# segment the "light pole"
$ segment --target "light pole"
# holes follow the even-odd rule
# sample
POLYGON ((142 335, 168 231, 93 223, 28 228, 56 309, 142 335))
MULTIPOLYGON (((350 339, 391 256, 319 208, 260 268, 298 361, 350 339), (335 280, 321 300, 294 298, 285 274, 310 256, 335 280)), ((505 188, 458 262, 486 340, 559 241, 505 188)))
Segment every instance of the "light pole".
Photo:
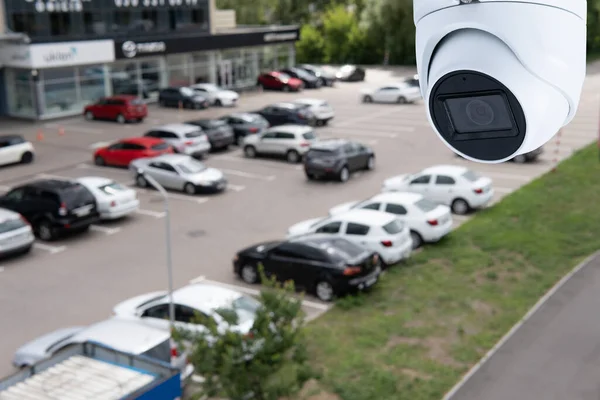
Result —
POLYGON ((173 284, 172 261, 171 232, 169 207, 168 194, 166 190, 155 179, 150 176, 145 174, 141 169, 137 172, 160 193, 164 200, 165 216, 166 252, 167 262, 168 286, 169 308, 170 331, 173 332, 175 318, 173 298, 173 284))

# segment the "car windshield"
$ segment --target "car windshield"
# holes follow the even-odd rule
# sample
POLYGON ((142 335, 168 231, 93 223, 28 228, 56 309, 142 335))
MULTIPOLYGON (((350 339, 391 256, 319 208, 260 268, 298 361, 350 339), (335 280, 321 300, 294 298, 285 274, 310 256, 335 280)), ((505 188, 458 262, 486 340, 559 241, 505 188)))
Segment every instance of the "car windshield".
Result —
POLYGON ((471 182, 475 182, 480 179, 480 176, 478 174, 471 170, 467 170, 466 172, 461 175, 466 179, 471 182))
POLYGON ((315 135, 314 131, 309 131, 311 132, 307 132, 302 135, 305 140, 312 140, 316 139, 316 135, 315 135))
POLYGON ((278 75, 276 75, 279 79, 284 80, 289 80, 291 77, 288 75, 284 73, 278 73, 278 75))
POLYGON ((191 159, 187 161, 177 165, 178 167, 183 173, 188 174, 194 174, 199 173, 207 169, 207 168, 202 162, 195 160, 191 159))
POLYGON ((185 87, 181 88, 180 89, 180 93, 185 96, 194 96, 195 94, 195 93, 192 89, 185 87))
POLYGON ((215 85, 209 84, 204 84, 206 85, 202 85, 200 88, 205 90, 209 92, 215 92, 223 90, 219 87, 215 85))
POLYGON ((83 203, 89 203, 95 201, 93 195, 83 186, 79 184, 75 184, 66 188, 62 189, 60 195, 62 202, 66 203, 67 207, 71 208, 76 205, 83 203))
POLYGON ((98 189, 104 193, 108 195, 114 195, 120 192, 122 192, 128 190, 127 188, 120 184, 116 182, 111 182, 111 183, 99 186, 98 189))
POLYGON ((403 231, 404 227, 404 224, 398 219, 396 219, 391 222, 383 226, 384 231, 388 233, 389 234, 394 235, 399 233, 403 231))
POLYGON ((309 158, 328 158, 333 157, 337 154, 337 150, 323 149, 310 149, 306 156, 309 158))
POLYGON ((344 65, 346 66, 342 66, 340 69, 341 72, 350 72, 352 71, 354 67, 350 65, 344 65))
POLYGON ((432 211, 438 207, 439 206, 435 203, 425 198, 422 198, 414 203, 414 205, 422 211, 424 212, 428 212, 432 211))
POLYGON ((188 138, 194 138, 199 137, 205 134, 200 130, 196 130, 198 131, 189 132, 185 134, 185 137, 188 138))
POLYGON ((311 228, 313 228, 322 223, 323 222, 324 222, 329 218, 322 218, 315 222, 310 225, 311 228))
POLYGON ((225 121, 216 119, 214 120, 203 121, 202 126, 209 129, 212 128, 217 128, 222 127, 227 125, 225 121))
POLYGON ((152 150, 166 150, 169 148, 169 144, 167 143, 161 143, 153 145, 151 147, 152 150))
POLYGON ((19 218, 15 218, 17 219, 10 219, 0 222, 0 234, 6 233, 11 231, 25 227, 27 224, 25 221, 19 218))
POLYGON ((312 75, 311 75, 307 72, 301 69, 293 69, 292 71, 298 75, 299 77, 304 78, 312 78, 312 75))
POLYGON ((336 261, 343 261, 345 262, 356 258, 365 253, 364 249, 348 241, 339 239, 333 239, 335 240, 330 240, 319 245, 319 247, 326 251, 328 255, 336 261))
POLYGON ((238 323, 244 323, 250 321, 254 319, 257 312, 262 305, 260 302, 253 298, 246 296, 242 296, 233 301, 232 308, 236 313, 238 317, 238 323))

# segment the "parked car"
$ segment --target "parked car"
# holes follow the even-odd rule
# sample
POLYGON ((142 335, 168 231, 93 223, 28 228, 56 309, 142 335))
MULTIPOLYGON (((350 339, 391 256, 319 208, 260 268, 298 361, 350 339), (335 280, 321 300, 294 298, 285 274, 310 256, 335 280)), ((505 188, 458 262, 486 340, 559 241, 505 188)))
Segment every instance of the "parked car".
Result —
POLYGON ((473 209, 484 207, 492 201, 494 194, 491 178, 481 176, 475 172, 465 167, 446 165, 438 165, 427 168, 416 174, 399 175, 385 180, 382 188, 382 192, 397 191, 402 191, 418 193, 439 204, 443 204, 451 207, 453 213, 463 215, 473 209))
POLYGON ((412 87, 420 88, 420 86, 419 75, 417 74, 413 75, 415 76, 404 78, 403 82, 408 85, 412 87))
POLYGON ((235 143, 235 136, 232 128, 224 121, 220 119, 201 119, 199 120, 194 120, 186 122, 187 124, 192 125, 200 129, 207 137, 211 149, 226 149, 231 145, 235 143))
POLYGON ((352 65, 344 65, 337 71, 336 76, 338 80, 347 82, 364 81, 366 77, 366 72, 363 68, 352 65))
POLYGON ((329 216, 335 216, 350 210, 361 209, 373 210, 393 214, 409 227, 414 250, 424 243, 430 243, 437 242, 452 231, 453 220, 449 207, 432 202, 420 194, 405 192, 389 192, 378 194, 362 201, 353 201, 341 204, 330 209, 329 216))
POLYGON ((159 95, 159 104, 163 107, 178 107, 192 109, 204 109, 210 106, 209 100, 204 96, 200 95, 195 91, 188 87, 171 87, 160 90, 159 95))
POLYGON ((113 220, 125 217, 137 211, 139 208, 140 203, 135 190, 107 178, 92 176, 77 178, 76 181, 85 187, 91 192, 95 199, 101 220, 113 220))
MULTIPOLYGON (((544 151, 543 147, 541 147, 537 149, 527 153, 515 156, 515 157, 510 160, 511 161, 518 164, 522 164, 531 162, 535 162, 544 151)), ((463 158, 460 155, 455 153, 455 156, 463 158)))
POLYGON ((369 288, 377 282, 382 271, 379 256, 374 252, 345 239, 328 235, 312 235, 306 237, 288 240, 263 242, 244 249, 237 253, 233 261, 234 273, 247 283, 252 284, 259 282, 258 264, 262 265, 267 276, 273 276, 282 281, 293 281, 296 287, 315 294, 321 301, 331 301, 336 297, 348 293, 369 288))
POLYGON ((260 134, 252 135, 245 138, 243 147, 245 156, 251 158, 262 155, 273 156, 285 156, 288 162, 293 163, 298 163, 310 148, 317 140, 314 130, 310 127, 299 125, 282 125, 276 127, 270 128, 260 134))
POLYGON ((96 201, 92 193, 82 185, 73 181, 50 179, 43 179, 30 182, 13 188, 7 193, 0 197, 0 207, 14 211, 22 215, 32 226, 36 236, 45 241, 55 240, 60 235, 67 232, 79 232, 87 230, 90 226, 100 220, 100 215, 98 211, 96 201))
POLYGON ((371 210, 357 209, 333 216, 311 219, 295 224, 288 229, 287 237, 292 238, 315 233, 328 234, 334 237, 341 237, 378 254, 385 265, 391 265, 411 256, 412 248, 412 242, 408 226, 394 215, 371 210))
POLYGON ((337 79, 334 73, 322 68, 313 65, 307 64, 302 64, 297 67, 316 77, 320 80, 322 86, 327 86, 332 87, 337 79))
POLYGON ((174 152, 188 155, 196 157, 204 157, 210 151, 211 145, 206 133, 197 126, 190 124, 173 123, 156 127, 147 132, 144 137, 154 138, 159 139, 164 141, 173 147, 174 152))
POLYGON ((87 326, 75 326, 59 329, 41 336, 29 342, 17 349, 12 362, 15 367, 20 368, 31 366, 38 362, 49 358, 70 345, 87 342, 95 342, 113 349, 136 355, 141 355, 167 363, 180 370, 182 383, 188 380, 194 372, 194 367, 187 361, 188 355, 184 352, 179 352, 177 348, 171 345, 171 336, 169 332, 139 323, 138 320, 115 317, 87 326))
POLYGON ((342 182, 348 181, 351 173, 363 170, 371 170, 375 168, 375 154, 372 149, 362 144, 342 139, 329 139, 320 141, 312 145, 304 158, 304 168, 306 176, 309 180, 313 180, 323 178, 334 178, 342 182))
POLYGON ((174 154, 169 154, 151 158, 138 159, 132 162, 130 168, 135 177, 136 183, 141 188, 150 186, 144 175, 148 175, 155 179, 162 186, 167 189, 182 191, 191 195, 201 192, 220 192, 226 189, 227 185, 227 181, 222 172, 214 168, 209 168, 203 163, 189 156, 174 154))
POLYGON ((133 138, 123 139, 108 146, 97 149, 94 154, 94 163, 99 166, 116 166, 125 167, 129 165, 133 160, 146 157, 155 157, 162 154, 173 153, 172 147, 166 142, 160 139, 148 137, 133 138))
POLYGON ((270 126, 275 126, 287 124, 307 125, 316 126, 316 118, 309 106, 291 103, 274 103, 254 112, 255 113, 260 115, 267 120, 270 126))
POLYGON ((0 259, 15 255, 28 253, 32 248, 35 238, 30 224, 24 217, 17 213, 8 209, 0 208, 0 259))
POLYGON ((303 83, 305 88, 321 88, 322 84, 321 80, 317 77, 301 69, 297 68, 288 68, 278 71, 293 78, 300 79, 303 83))
POLYGON ((375 89, 365 89, 361 90, 361 97, 363 102, 368 103, 395 103, 402 104, 413 103, 420 100, 422 98, 420 90, 418 87, 411 86, 405 83, 401 83, 397 84, 386 85, 375 89))
MULTIPOLYGON (((253 326, 256 314, 262 305, 254 298, 224 287, 202 283, 188 285, 174 291, 172 295, 175 306, 175 323, 178 328, 199 332, 206 331, 206 325, 210 320, 214 321, 222 332, 228 330, 244 334, 248 334, 253 326), (236 312, 238 319, 238 324, 230 327, 219 313, 220 309, 229 309, 236 312)), ((139 320, 143 324, 169 332, 169 297, 167 291, 149 293, 131 298, 116 305, 113 310, 115 315, 139 320)))
POLYGON ((323 100, 308 98, 302 98, 294 101, 293 103, 301 106, 308 107, 315 117, 317 126, 322 126, 327 124, 331 120, 335 117, 335 113, 333 108, 327 101, 323 100))
POLYGON ((253 113, 237 113, 223 116, 221 120, 225 121, 233 130, 235 142, 240 148, 243 144, 245 137, 251 135, 260 133, 269 128, 269 124, 267 120, 259 114, 253 113))
POLYGON ((304 88, 304 84, 301 80, 279 72, 269 72, 260 75, 257 79, 257 86, 258 86, 265 90, 281 90, 285 92, 295 91, 296 92, 300 91, 304 88))
POLYGON ((24 139, 24 137, 20 135, 11 134, 9 135, 0 135, 0 166, 10 165, 18 163, 27 164, 31 163, 34 159, 35 155, 35 151, 32 143, 24 139))
POLYGON ((199 94, 208 99, 211 105, 220 106, 236 106, 238 102, 239 98, 239 94, 235 91, 224 89, 216 85, 209 83, 201 83, 190 86, 191 88, 199 94))
MULTIPOLYGON (((158 81, 147 79, 143 79, 136 81, 132 81, 127 74, 123 78, 127 79, 121 79, 117 77, 113 77, 112 81, 113 87, 113 93, 116 95, 129 95, 144 99, 150 99, 152 93, 157 93, 160 91, 158 81)), ((132 73, 136 75, 136 72, 132 73)))
POLYGON ((147 117, 148 113, 146 104, 141 100, 134 96, 124 95, 109 97, 99 99, 96 103, 89 105, 84 108, 84 117, 88 120, 93 120, 97 119, 104 120, 114 120, 122 124, 131 121, 141 122, 147 117))

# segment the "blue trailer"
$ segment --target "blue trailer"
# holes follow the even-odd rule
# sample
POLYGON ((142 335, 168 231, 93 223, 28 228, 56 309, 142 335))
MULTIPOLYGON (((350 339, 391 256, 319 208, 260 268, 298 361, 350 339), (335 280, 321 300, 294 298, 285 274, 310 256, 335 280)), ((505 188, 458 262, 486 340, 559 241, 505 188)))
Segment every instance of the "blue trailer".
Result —
POLYGON ((52 357, 0 380, 0 400, 55 400, 59 399, 72 400, 179 400, 182 395, 179 370, 159 361, 142 356, 137 356, 114 350, 96 343, 87 342, 70 346, 52 357))

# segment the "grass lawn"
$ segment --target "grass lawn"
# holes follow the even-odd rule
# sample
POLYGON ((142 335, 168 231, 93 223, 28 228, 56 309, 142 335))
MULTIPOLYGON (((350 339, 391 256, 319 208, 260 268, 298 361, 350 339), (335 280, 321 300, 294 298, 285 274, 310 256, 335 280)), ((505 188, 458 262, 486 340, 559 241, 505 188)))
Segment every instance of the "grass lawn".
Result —
POLYGON ((549 288, 584 258, 600 248, 600 187, 599 181, 600 162, 597 149, 594 143, 559 165, 556 172, 547 174, 507 197, 499 204, 480 213, 441 242, 427 247, 405 265, 393 268, 371 293, 339 301, 335 308, 307 327, 312 358, 322 371, 321 384, 345 400, 440 400, 445 392, 504 335, 549 288))

